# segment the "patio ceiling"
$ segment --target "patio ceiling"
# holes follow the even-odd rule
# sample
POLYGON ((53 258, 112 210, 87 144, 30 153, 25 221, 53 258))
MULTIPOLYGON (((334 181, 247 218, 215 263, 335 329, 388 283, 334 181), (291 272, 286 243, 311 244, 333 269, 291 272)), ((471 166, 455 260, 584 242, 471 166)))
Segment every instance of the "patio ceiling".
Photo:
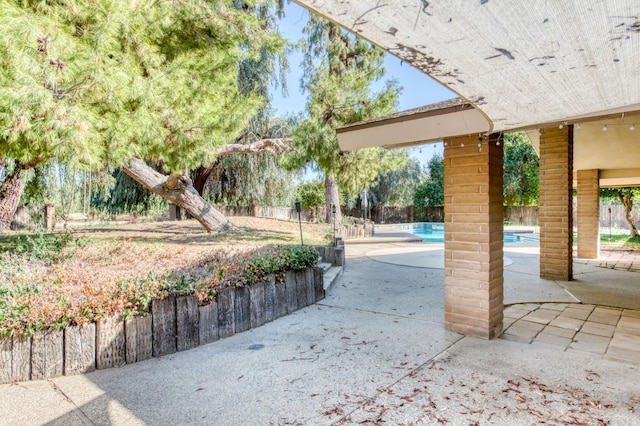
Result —
MULTIPOLYGON (((574 186, 577 182, 575 173, 580 170, 598 169, 601 187, 613 187, 636 186, 640 185, 640 156, 636 155, 640 147, 640 113, 626 113, 603 119, 592 120, 575 123, 573 132, 574 144, 573 162, 574 172, 574 186)), ((535 150, 539 153, 539 139, 538 130, 530 130, 526 133, 535 150)))
POLYGON ((610 114, 640 110, 640 0, 575 0, 571 1, 527 0, 496 1, 490 0, 294 0, 386 50, 441 82, 478 110, 487 119, 486 132, 542 127, 546 125, 600 117, 610 114))

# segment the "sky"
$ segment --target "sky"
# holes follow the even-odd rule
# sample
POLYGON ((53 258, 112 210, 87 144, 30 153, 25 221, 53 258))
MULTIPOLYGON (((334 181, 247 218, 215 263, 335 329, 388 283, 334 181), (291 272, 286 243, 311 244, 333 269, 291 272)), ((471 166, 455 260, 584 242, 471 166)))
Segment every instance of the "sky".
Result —
MULTIPOLYGON (((399 98, 399 111, 410 109, 457 97, 456 95, 431 78, 393 56, 387 53, 384 64, 387 71, 386 79, 395 78, 403 89, 399 98)), ((272 105, 278 116, 288 116, 297 114, 304 111, 307 97, 300 91, 300 79, 302 75, 302 53, 298 51, 289 53, 289 71, 287 75, 287 84, 288 92, 285 98, 279 89, 272 91, 272 105)), ((303 38, 303 29, 308 20, 309 12, 305 9, 293 3, 285 5, 285 16, 280 22, 280 30, 283 36, 292 42, 297 42, 303 38)), ((422 164, 426 165, 429 159, 436 153, 442 155, 442 143, 414 147, 410 149, 411 156, 420 160, 422 164)))

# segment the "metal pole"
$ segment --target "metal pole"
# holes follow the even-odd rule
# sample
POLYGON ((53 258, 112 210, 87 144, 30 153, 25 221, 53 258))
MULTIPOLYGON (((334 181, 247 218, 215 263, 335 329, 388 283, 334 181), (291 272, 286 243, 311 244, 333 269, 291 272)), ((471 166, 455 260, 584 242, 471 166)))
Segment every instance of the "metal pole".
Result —
POLYGON ((301 223, 301 203, 299 199, 297 199, 295 203, 296 210, 298 214, 300 231, 301 242, 301 246, 303 246, 304 245, 303 240, 302 228, 301 223))
POLYGON ((334 248, 336 245, 336 227, 335 223, 336 219, 336 206, 332 202, 333 225, 333 238, 334 248))
POLYGON ((611 207, 608 208, 609 218, 609 241, 613 240, 612 239, 612 211, 611 207))
POLYGON ((299 220, 300 233, 301 239, 301 246, 304 246, 303 239, 302 229, 301 224, 301 214, 302 213, 298 212, 299 220))
POLYGON ((366 223, 367 217, 367 213, 368 201, 367 192, 363 190, 362 193, 362 201, 363 215, 363 219, 366 223))

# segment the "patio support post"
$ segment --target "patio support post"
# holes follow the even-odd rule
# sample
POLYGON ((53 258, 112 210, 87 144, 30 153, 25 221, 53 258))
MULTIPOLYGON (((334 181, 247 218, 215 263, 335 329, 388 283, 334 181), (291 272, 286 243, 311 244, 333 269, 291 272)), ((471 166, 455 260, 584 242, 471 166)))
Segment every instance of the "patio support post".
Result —
POLYGON ((569 281, 573 279, 573 219, 572 215, 573 207, 572 199, 573 163, 573 124, 542 129, 540 136, 540 201, 539 214, 540 236, 540 278, 569 281))
POLYGON ((577 170, 577 257, 588 259, 598 259, 600 248, 599 227, 599 205, 600 201, 599 192, 599 170, 594 169, 590 170, 577 170))
POLYGON ((503 310, 503 144, 500 135, 495 134, 488 137, 469 136, 447 139, 444 152, 445 238, 445 328, 452 331, 479 336, 489 339, 499 336, 502 332, 503 310))

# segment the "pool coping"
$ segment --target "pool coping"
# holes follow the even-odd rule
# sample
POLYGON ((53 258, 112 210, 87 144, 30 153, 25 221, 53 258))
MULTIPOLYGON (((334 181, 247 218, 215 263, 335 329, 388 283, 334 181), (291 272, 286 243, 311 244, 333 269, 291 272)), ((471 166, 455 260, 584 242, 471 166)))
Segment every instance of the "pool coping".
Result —
MULTIPOLYGON (((409 226, 415 224, 409 223, 404 224, 390 224, 376 225, 374 236, 368 237, 356 238, 345 240, 345 244, 365 244, 388 243, 395 243, 418 242, 429 244, 433 243, 438 244, 443 243, 440 241, 426 241, 422 238, 411 233, 398 229, 399 226, 409 226)), ((525 227, 504 230, 516 236, 524 236, 531 241, 510 242, 507 244, 539 242, 539 234, 533 229, 525 227)), ((416 222, 419 223, 431 223, 429 222, 416 222)), ((434 222, 439 224, 442 222, 434 222)))

